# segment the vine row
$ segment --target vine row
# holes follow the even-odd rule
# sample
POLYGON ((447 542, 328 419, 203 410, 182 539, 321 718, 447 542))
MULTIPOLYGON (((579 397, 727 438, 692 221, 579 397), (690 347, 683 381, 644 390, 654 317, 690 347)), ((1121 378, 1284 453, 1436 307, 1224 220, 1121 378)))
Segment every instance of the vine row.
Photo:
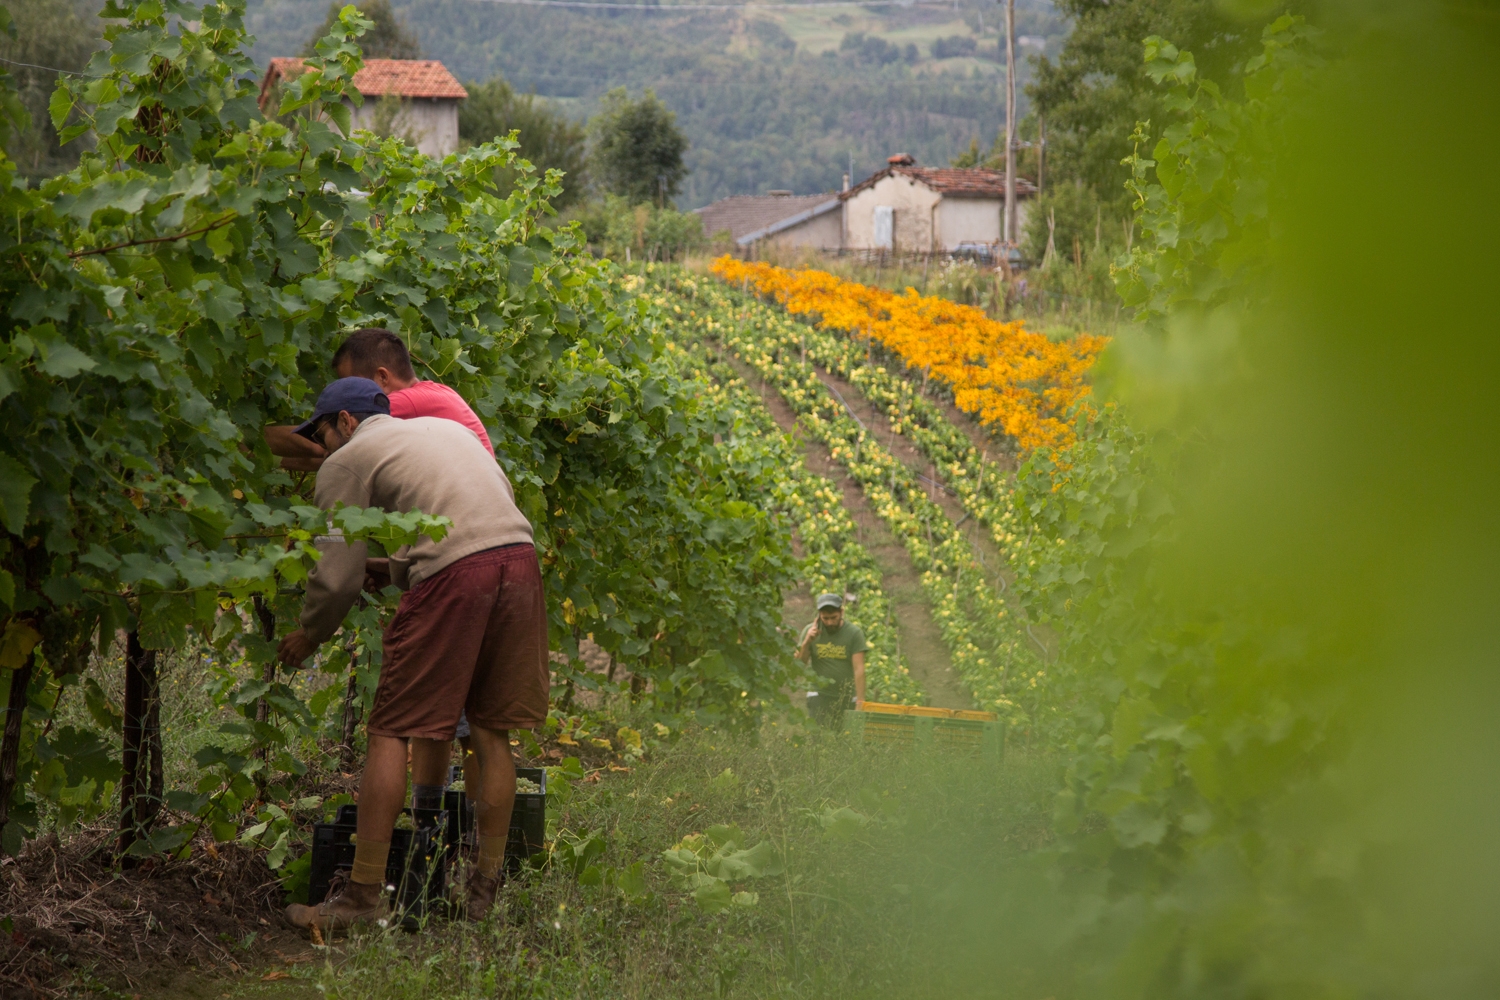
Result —
POLYGON ((863 427, 818 378, 803 356, 803 346, 812 330, 759 301, 709 279, 659 271, 660 280, 691 300, 702 317, 703 333, 716 338, 772 385, 794 411, 810 437, 825 443, 863 489, 872 506, 902 542, 916 566, 954 667, 981 707, 999 712, 1017 724, 1031 721, 1046 681, 1046 669, 1029 647, 1023 624, 997 595, 966 538, 928 494, 923 483, 863 427))
POLYGON ((843 505, 838 485, 806 468, 790 439, 781 431, 759 395, 745 383, 733 366, 715 356, 697 336, 698 305, 658 286, 655 302, 664 320, 669 349, 679 357, 684 374, 704 380, 714 410, 741 414, 749 432, 779 443, 786 473, 774 503, 795 527, 803 552, 802 579, 812 594, 835 592, 855 597, 847 609, 847 618, 863 630, 869 645, 866 660, 867 697, 871 700, 897 704, 921 704, 926 700, 900 652, 892 609, 882 586, 882 574, 868 550, 858 540, 857 526, 843 505))

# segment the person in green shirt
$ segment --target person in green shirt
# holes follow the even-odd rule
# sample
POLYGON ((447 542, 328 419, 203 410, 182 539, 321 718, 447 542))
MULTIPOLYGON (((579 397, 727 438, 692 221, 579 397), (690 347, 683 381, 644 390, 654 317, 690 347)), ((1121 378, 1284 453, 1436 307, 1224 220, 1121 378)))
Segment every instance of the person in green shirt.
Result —
POLYGON ((864 702, 866 637, 858 626, 844 621, 843 598, 838 594, 826 593, 817 597, 817 619, 803 630, 795 656, 799 661, 809 663, 814 673, 827 681, 818 690, 816 699, 809 699, 814 718, 824 725, 837 726, 842 723, 842 712, 849 707, 860 708, 864 702))

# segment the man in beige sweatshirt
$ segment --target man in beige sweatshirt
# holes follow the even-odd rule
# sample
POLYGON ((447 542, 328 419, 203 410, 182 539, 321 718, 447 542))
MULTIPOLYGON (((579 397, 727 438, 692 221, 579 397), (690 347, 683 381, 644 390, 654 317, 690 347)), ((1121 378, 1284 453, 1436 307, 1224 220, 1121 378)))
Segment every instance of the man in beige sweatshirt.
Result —
POLYGON ((322 556, 308 580, 300 628, 283 638, 277 656, 295 669, 337 630, 362 589, 366 573, 384 575, 406 592, 385 634, 383 667, 367 726, 369 749, 360 789, 355 863, 344 892, 315 907, 292 905, 286 914, 293 925, 331 931, 385 914, 382 892, 392 829, 406 795, 408 739, 451 744, 461 712, 467 710, 478 767, 478 788, 471 787, 479 836, 477 871, 467 882, 469 917, 477 919, 490 909, 497 890, 516 787, 507 730, 540 726, 548 711, 547 625, 541 576, 530 524, 517 508, 508 478, 471 430, 451 420, 427 416, 403 420, 389 416, 389 399, 371 379, 345 378, 331 383, 321 394, 313 417, 297 431, 316 438, 329 454, 317 474, 316 503, 325 510, 337 504, 446 516, 454 525, 440 543, 425 538, 380 560, 367 559, 366 544, 333 537, 318 542, 322 556))

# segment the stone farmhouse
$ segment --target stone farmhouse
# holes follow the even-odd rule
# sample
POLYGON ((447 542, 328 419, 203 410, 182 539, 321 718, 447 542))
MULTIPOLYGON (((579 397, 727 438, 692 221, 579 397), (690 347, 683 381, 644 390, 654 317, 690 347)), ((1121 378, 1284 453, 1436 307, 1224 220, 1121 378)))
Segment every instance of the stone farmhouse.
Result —
MULTIPOLYGON (((700 209, 706 234, 728 230, 738 245, 748 251, 755 247, 841 251, 883 251, 944 254, 981 246, 998 246, 1003 235, 1004 172, 989 169, 920 167, 906 154, 889 157, 887 167, 850 188, 837 193, 797 196, 783 190, 762 196, 733 196, 700 209)), ((1017 177, 1017 231, 1024 231, 1029 203, 1037 191, 1030 182, 1017 177)))
MULTIPOLYGON (((365 100, 360 107, 351 107, 353 129, 372 129, 379 123, 392 134, 402 136, 425 155, 440 158, 458 150, 458 104, 469 94, 440 61, 371 59, 355 74, 352 83, 365 100), (400 104, 390 121, 379 122, 379 116, 389 114, 388 106, 382 107, 382 98, 396 98, 400 104)), ((304 64, 301 58, 273 58, 262 81, 259 101, 263 113, 274 114, 273 97, 281 85, 301 74, 304 64)))

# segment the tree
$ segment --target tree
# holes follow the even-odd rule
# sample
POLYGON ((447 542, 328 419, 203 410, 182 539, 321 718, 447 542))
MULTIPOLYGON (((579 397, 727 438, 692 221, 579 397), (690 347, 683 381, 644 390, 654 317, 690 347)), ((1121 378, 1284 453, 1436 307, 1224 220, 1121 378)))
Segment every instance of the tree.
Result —
POLYGON ((101 26, 96 20, 86 17, 75 0, 7 0, 6 6, 14 22, 14 35, 0 34, 0 57, 12 61, 5 66, 12 75, 18 98, 29 115, 29 127, 16 129, 4 145, 21 174, 37 179, 66 171, 78 162, 80 146, 61 147, 47 108, 59 74, 53 70, 80 71, 101 43, 101 26))
POLYGON ((601 111, 588 123, 592 142, 591 167, 595 178, 605 191, 622 196, 633 203, 654 202, 663 205, 676 196, 687 173, 683 158, 689 143, 676 123, 675 116, 648 88, 639 100, 631 101, 624 86, 611 91, 603 98, 601 111))
MULTIPOLYGON (((395 13, 388 0, 362 0, 356 5, 364 17, 375 25, 361 37, 359 43, 365 59, 422 59, 422 48, 416 35, 395 13)), ((339 13, 344 4, 343 0, 332 0, 326 20, 312 33, 301 54, 306 58, 315 55, 315 44, 335 27, 339 19, 339 13)))
MULTIPOLYGON (((519 94, 500 76, 486 82, 466 84, 470 96, 459 108, 459 135, 466 143, 479 144, 507 136, 513 129, 519 132, 517 153, 543 172, 554 168, 564 172, 563 193, 553 200, 554 207, 561 208, 577 201, 585 189, 587 181, 586 130, 581 124, 570 120, 551 103, 532 94, 519 94)), ((497 178, 502 191, 513 184, 514 178, 497 178)))
POLYGON ((1031 204, 1023 237, 1022 244, 1027 259, 1039 263, 1044 260, 1050 235, 1056 255, 1072 261, 1075 256, 1100 250, 1113 252, 1125 244, 1122 217, 1113 210, 1113 204, 1102 199, 1090 188, 1077 181, 1066 181, 1060 184, 1053 184, 1031 204))
POLYGON ((1259 25, 1247 26, 1231 18, 1217 0, 1058 0, 1056 7, 1073 20, 1074 28, 1056 62, 1042 56, 1035 64, 1035 78, 1027 90, 1034 111, 1046 121, 1048 146, 1047 179, 1082 181, 1123 214, 1128 201, 1123 187, 1131 172, 1119 162, 1130 152, 1132 128, 1137 121, 1163 122, 1166 116, 1163 95, 1142 70, 1140 52, 1144 38, 1154 35, 1171 38, 1198 57, 1200 74, 1227 86, 1257 45, 1259 25))

